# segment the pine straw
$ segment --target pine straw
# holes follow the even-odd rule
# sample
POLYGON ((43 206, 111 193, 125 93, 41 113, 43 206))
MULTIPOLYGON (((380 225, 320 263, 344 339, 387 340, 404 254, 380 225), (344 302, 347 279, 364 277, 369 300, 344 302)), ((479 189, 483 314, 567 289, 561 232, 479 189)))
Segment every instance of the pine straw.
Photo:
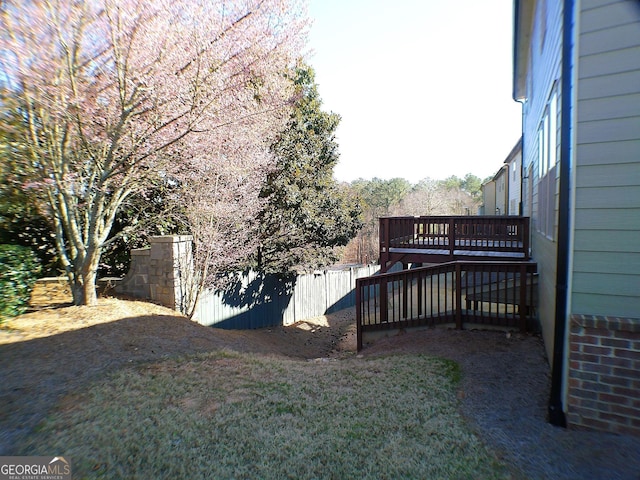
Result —
POLYGON ((52 309, 40 309, 8 320, 0 326, 0 344, 5 344, 47 337, 120 320, 126 318, 153 315, 164 315, 180 317, 178 313, 165 307, 142 301, 125 301, 114 298, 101 298, 96 306, 92 307, 78 306, 68 306, 62 302, 63 307, 52 309))

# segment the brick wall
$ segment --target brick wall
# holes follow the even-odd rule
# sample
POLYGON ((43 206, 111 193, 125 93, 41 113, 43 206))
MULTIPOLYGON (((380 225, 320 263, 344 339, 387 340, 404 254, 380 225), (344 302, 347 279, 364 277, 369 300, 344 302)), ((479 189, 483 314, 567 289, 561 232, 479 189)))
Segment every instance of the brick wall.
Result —
POLYGON ((569 360, 568 421, 570 427, 581 427, 617 433, 631 434, 640 436, 640 319, 621 318, 585 315, 572 315, 569 344, 570 350, 569 360))

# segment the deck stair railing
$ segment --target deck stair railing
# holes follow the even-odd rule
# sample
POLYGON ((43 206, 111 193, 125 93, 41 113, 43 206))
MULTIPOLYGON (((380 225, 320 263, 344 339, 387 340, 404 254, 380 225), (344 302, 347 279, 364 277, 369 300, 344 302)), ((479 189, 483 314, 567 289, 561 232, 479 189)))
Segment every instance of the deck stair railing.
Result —
POLYGON ((534 320, 536 303, 537 269, 536 263, 525 261, 455 261, 437 265, 381 274, 356 280, 356 289, 357 349, 362 349, 364 335, 369 332, 446 324, 451 324, 460 329, 467 323, 496 327, 516 328, 524 332, 534 320))
POLYGON ((420 217, 380 217, 380 262, 382 269, 386 270, 389 262, 398 261, 419 262, 423 259, 426 263, 460 259, 477 260, 489 260, 499 258, 525 260, 529 259, 529 218, 516 216, 424 216, 420 217))

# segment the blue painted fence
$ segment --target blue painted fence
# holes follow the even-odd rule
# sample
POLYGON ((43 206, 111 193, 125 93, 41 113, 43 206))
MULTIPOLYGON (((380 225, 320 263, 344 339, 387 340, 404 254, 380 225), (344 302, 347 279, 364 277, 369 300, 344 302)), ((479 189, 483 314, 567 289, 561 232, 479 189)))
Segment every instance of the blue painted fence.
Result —
POLYGON ((378 264, 368 266, 350 267, 339 270, 327 270, 301 275, 284 276, 275 274, 262 274, 252 271, 237 276, 237 281, 224 291, 207 291, 202 294, 195 310, 194 319, 201 324, 220 328, 237 329, 259 328, 272 326, 287 325, 350 307, 355 306, 355 291, 356 279, 373 275, 379 270, 378 264))

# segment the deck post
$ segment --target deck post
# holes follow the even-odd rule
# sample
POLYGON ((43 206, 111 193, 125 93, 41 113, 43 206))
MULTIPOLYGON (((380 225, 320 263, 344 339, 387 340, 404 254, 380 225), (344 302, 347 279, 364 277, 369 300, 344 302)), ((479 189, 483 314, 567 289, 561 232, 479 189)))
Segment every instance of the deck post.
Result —
POLYGON ((390 230, 389 226, 390 218, 386 217, 379 218, 379 247, 380 257, 379 261, 381 268, 381 273, 386 273, 387 269, 387 264, 390 259, 390 255, 389 251, 390 247, 390 230))
POLYGON ((525 260, 528 260, 530 258, 529 251, 530 224, 529 218, 524 216, 521 226, 522 226, 521 233, 522 237, 523 235, 522 242, 525 260))
POLYGON ((356 315, 357 337, 357 351, 361 351, 363 347, 362 330, 362 295, 361 290, 362 286, 360 280, 361 279, 356 279, 356 290, 355 294, 356 298, 356 315))
MULTIPOLYGON (((403 319, 407 319, 408 315, 408 301, 409 279, 409 275, 405 274, 403 277, 403 284, 402 311, 403 319)), ((403 270, 406 271, 408 270, 408 264, 403 262, 403 270)))
POLYGON ((386 278, 383 278, 380 283, 380 323, 388 323, 388 291, 387 282, 386 278))
POLYGON ((423 293, 423 287, 422 278, 418 277, 417 282, 417 313, 418 317, 422 316, 423 310, 423 301, 422 297, 423 293))
POLYGON ((453 258, 455 249, 455 242, 456 238, 455 231, 455 220, 452 216, 449 220, 448 228, 449 230, 448 235, 449 253, 452 258, 453 258))
POLYGON ((461 266, 460 262, 456 262, 455 269, 455 303, 456 301, 455 309, 456 329, 462 329, 462 315, 461 306, 462 302, 461 271, 461 266))
POLYGON ((527 300, 527 285, 529 280, 527 272, 527 266, 524 262, 520 266, 520 280, 519 293, 520 297, 519 314, 520 314, 519 323, 521 333, 525 333, 528 313, 527 300))

